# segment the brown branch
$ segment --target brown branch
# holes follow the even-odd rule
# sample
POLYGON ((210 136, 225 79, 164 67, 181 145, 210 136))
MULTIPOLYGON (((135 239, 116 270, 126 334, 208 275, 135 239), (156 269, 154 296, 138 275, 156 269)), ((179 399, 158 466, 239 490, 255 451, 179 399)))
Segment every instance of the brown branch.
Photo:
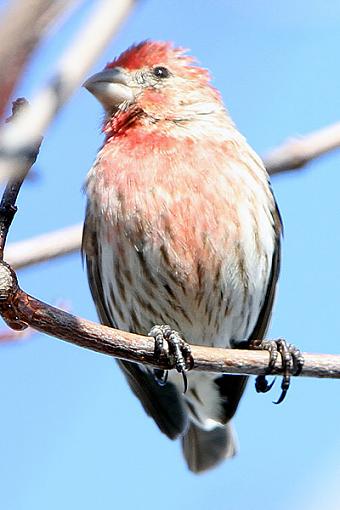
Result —
POLYGON ((270 175, 274 175, 281 172, 300 169, 314 159, 332 150, 340 148, 340 123, 336 123, 319 130, 312 132, 302 137, 291 139, 269 152, 263 159, 267 170, 270 175))
MULTIPOLYGON (((154 342, 151 338, 114 329, 80 318, 44 303, 27 294, 19 288, 15 274, 5 263, 0 263, 0 286, 3 290, 0 296, 0 313, 10 327, 21 331, 27 324, 39 331, 88 349, 122 359, 136 362, 164 369, 174 368, 164 356, 158 363, 154 356, 154 342)), ((268 366, 269 356, 268 352, 214 348, 208 347, 192 346, 192 352, 194 360, 194 370, 222 373, 258 375, 265 374, 268 366)), ((310 354, 304 354, 305 363, 301 376, 325 378, 340 378, 340 355, 310 354)), ((282 367, 280 361, 273 373, 282 374, 282 367)))

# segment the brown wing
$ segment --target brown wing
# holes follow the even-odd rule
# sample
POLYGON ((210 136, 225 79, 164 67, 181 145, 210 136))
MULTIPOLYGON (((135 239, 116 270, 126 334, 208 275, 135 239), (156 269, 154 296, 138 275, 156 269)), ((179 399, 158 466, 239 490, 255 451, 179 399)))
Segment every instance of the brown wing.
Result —
POLYGON ((83 260, 85 259, 88 279, 90 290, 96 307, 97 313, 102 324, 113 327, 115 326, 109 312, 106 308, 103 298, 104 294, 100 269, 98 262, 99 260, 99 249, 96 232, 95 223, 92 219, 87 208, 83 231, 81 251, 83 260))
MULTIPOLYGON (((156 381, 153 375, 145 368, 135 363, 119 360, 118 363, 124 374, 131 389, 141 402, 147 414, 153 418, 162 432, 166 434, 169 438, 173 439, 182 434, 187 427, 188 423, 188 416, 183 404, 183 400, 174 385, 168 382, 166 385, 161 387, 156 381)), ((117 327, 112 316, 105 303, 102 281, 101 268, 99 263, 100 257, 98 241, 96 233, 95 224, 87 210, 83 233, 82 250, 83 255, 86 261, 88 279, 90 288, 100 321, 104 324, 111 327, 117 327)))
MULTIPOLYGON (((276 288, 280 270, 281 238, 283 228, 280 214, 275 201, 275 208, 273 212, 273 216, 275 235, 275 247, 272 259, 271 271, 264 303, 261 310, 256 324, 253 331, 250 336, 246 345, 252 340, 264 338, 268 328, 274 301, 276 288)), ((220 394, 224 401, 223 405, 224 415, 223 420, 226 424, 232 418, 236 411, 241 397, 245 389, 248 377, 239 375, 234 376, 230 375, 224 375, 214 380, 219 387, 220 394)))

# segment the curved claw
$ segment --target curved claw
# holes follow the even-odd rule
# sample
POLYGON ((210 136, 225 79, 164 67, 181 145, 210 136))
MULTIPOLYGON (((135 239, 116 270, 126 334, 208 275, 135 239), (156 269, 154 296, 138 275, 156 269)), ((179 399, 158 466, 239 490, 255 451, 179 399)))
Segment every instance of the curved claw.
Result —
POLYGON ((290 377, 291 376, 287 375, 283 377, 283 378, 281 386, 281 394, 278 400, 272 402, 276 405, 282 403, 284 400, 288 391, 290 384, 290 377))
POLYGON ((258 393, 265 393, 271 390, 276 380, 276 378, 274 378, 272 382, 269 385, 266 378, 266 377, 267 376, 261 375, 257 377, 255 381, 255 388, 258 393))
POLYGON ((285 390, 282 390, 281 394, 278 400, 277 401, 273 401, 273 404, 277 405, 283 402, 286 396, 288 389, 283 389, 285 390))
POLYGON ((186 375, 185 371, 182 371, 183 383, 184 387, 183 388, 183 394, 185 394, 187 390, 188 386, 187 376, 186 375))

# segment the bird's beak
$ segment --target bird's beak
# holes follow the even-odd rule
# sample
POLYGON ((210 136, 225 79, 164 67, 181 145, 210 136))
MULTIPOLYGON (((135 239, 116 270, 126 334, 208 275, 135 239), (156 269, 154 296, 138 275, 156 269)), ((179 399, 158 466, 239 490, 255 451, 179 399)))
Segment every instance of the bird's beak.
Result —
POLYGON ((124 69, 116 67, 118 68, 107 69, 101 72, 95 74, 85 81, 83 86, 96 97, 107 111, 115 110, 118 107, 123 103, 132 103, 135 97, 131 87, 129 85, 129 75, 124 69))

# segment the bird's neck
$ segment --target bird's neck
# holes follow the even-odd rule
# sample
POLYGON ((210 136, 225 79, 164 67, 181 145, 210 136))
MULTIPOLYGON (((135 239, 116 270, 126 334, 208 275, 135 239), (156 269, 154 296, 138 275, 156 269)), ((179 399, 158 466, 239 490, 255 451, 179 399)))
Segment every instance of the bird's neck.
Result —
POLYGON ((106 118, 103 127, 103 131, 106 135, 105 144, 121 138, 129 137, 129 138, 141 140, 145 143, 150 138, 153 140, 159 136, 163 139, 166 137, 182 140, 189 138, 198 141, 203 140, 210 136, 217 141, 232 140, 240 136, 228 114, 221 105, 217 104, 216 105, 208 104, 209 108, 201 108, 195 111, 183 111, 182 113, 163 115, 147 112, 136 106, 126 110, 118 111, 114 114, 106 118))

